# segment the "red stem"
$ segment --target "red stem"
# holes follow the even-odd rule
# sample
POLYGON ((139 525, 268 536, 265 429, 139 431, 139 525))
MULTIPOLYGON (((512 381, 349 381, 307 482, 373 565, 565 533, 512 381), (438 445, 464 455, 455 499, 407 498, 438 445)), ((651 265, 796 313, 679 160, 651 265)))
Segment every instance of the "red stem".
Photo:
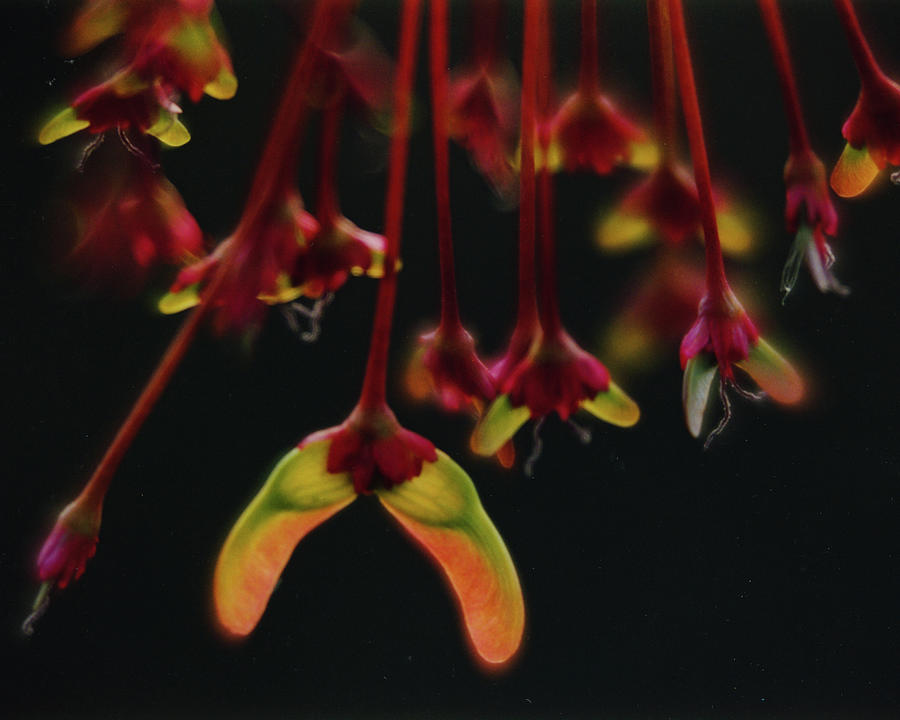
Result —
POLYGON ((343 12, 348 12, 353 4, 345 0, 320 0, 316 7, 310 31, 293 67, 253 181, 246 205, 233 242, 229 246, 211 279, 198 306, 185 321, 165 351, 159 363, 123 422, 101 460, 79 496, 100 506, 116 470, 135 437, 177 369, 195 337, 200 326, 212 308, 241 244, 255 235, 252 231, 280 185, 285 166, 293 167, 293 157, 298 147, 306 107, 305 100, 314 56, 315 38, 329 36, 334 22, 340 22, 343 12))
POLYGON ((681 0, 670 0, 670 8, 675 61, 689 143, 699 195, 705 243, 707 294, 715 299, 723 299, 728 286, 725 273, 715 214, 711 180, 701 118, 681 0))
POLYGON ((783 98, 789 129, 790 150, 792 155, 809 154, 811 150, 808 135, 804 121, 792 63, 783 24, 776 0, 758 0, 766 31, 771 45, 783 98))
POLYGON ((596 0, 581 0, 581 36, 579 82, 579 89, 582 94, 593 95, 599 91, 599 72, 597 26, 597 15, 596 0))
POLYGON ((448 132, 447 123, 448 114, 447 49, 448 15, 447 0, 432 0, 430 30, 430 68, 432 99, 433 140, 435 164, 435 181, 441 280, 441 327, 445 330, 461 328, 456 288, 450 205, 448 132))
POLYGON ((677 95, 668 0, 647 0, 653 92, 654 121, 661 152, 661 164, 671 166, 675 161, 677 145, 677 122, 676 109, 677 95))
POLYGON ((340 142, 340 128, 343 111, 344 94, 340 92, 331 104, 323 110, 321 120, 320 155, 319 160, 317 210, 318 219, 322 227, 329 227, 333 225, 340 212, 337 196, 336 179, 336 171, 338 151, 340 142))
POLYGON ((525 0, 525 15, 522 57, 521 139, 519 226, 518 309, 516 326, 512 336, 530 337, 538 325, 536 289, 535 245, 535 174, 534 151, 536 120, 536 54, 539 48, 538 33, 539 9, 538 0, 525 0))
MULTIPOLYGON (((546 337, 556 337, 562 329, 559 309, 556 249, 554 224, 555 210, 552 174, 546 161, 541 163, 537 179, 537 208, 540 266, 540 320, 546 337)), ((539 0, 541 21, 539 25, 536 80, 538 87, 537 94, 539 131, 538 136, 542 157, 547 159, 550 148, 551 74, 552 61, 550 8, 546 0, 539 0)), ((594 2, 584 2, 582 8, 591 5, 595 11, 594 2)))
POLYGON ((252 237, 256 232, 241 232, 254 229, 257 222, 264 217, 272 200, 278 197, 278 191, 293 180, 308 108, 307 103, 308 88, 318 53, 332 46, 355 4, 357 0, 318 0, 306 40, 296 56, 252 183, 250 194, 236 232, 239 237, 252 237))
POLYGON ((473 5, 472 24, 474 28, 471 53, 476 67, 491 68, 498 60, 502 34, 502 21, 503 9, 502 0, 477 0, 473 5))
POLYGON ((836 8, 848 39, 861 82, 865 86, 876 85, 884 80, 884 75, 879 66, 864 35, 850 0, 835 0, 836 8))
POLYGON ((396 269, 401 237, 409 132, 411 95, 416 59, 421 0, 403 0, 397 71, 395 80, 393 104, 393 132, 391 142, 385 216, 385 235, 387 242, 384 264, 384 275, 380 282, 368 359, 359 406, 365 409, 377 409, 385 405, 388 355, 397 281, 396 269))

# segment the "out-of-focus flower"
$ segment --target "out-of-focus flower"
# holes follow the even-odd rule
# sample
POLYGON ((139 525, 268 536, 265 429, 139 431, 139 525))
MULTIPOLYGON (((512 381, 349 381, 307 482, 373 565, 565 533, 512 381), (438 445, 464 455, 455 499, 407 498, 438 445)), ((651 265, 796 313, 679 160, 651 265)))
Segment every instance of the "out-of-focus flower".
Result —
POLYGON ((628 163, 635 145, 645 140, 644 133, 615 108, 611 100, 598 92, 589 95, 580 89, 568 97, 552 121, 552 142, 550 158, 558 154, 562 166, 566 171, 585 170, 600 174, 608 174, 618 165, 628 163))
MULTIPOLYGON (((684 166, 673 161, 664 161, 649 175, 628 192, 616 208, 603 217, 597 227, 596 239, 601 249, 610 252, 622 252, 645 245, 656 238, 671 246, 680 246, 690 239, 702 237, 699 197, 694 179, 684 166)), ((746 255, 752 248, 752 238, 745 215, 723 194, 717 192, 715 197, 717 221, 723 251, 733 255, 746 255)))
POLYGON ((37 139, 40 143, 46 145, 85 129, 95 135, 110 129, 125 131, 131 129, 154 136, 169 146, 182 146, 190 140, 190 134, 178 118, 182 111, 173 99, 173 88, 159 81, 146 82, 129 70, 123 70, 104 82, 89 89, 77 97, 70 106, 57 114, 43 126, 37 139))
POLYGON ((228 54, 221 44, 209 20, 212 4, 210 0, 100 0, 88 3, 74 21, 67 43, 72 52, 79 53, 116 34, 124 33, 123 61, 120 69, 107 79, 82 93, 64 110, 51 119, 39 133, 39 143, 48 144, 84 129, 99 134, 109 129, 134 130, 155 136, 168 145, 179 146, 187 143, 191 136, 178 119, 181 110, 176 101, 178 92, 183 92, 195 103, 205 93, 218 99, 229 99, 236 93, 237 83, 228 54))
POLYGON ((830 197, 823 164, 815 154, 808 150, 800 155, 791 154, 785 168, 785 179, 787 198, 785 216, 788 231, 796 236, 788 259, 783 271, 781 288, 786 298, 795 285, 801 264, 804 260, 820 292, 832 291, 844 295, 850 291, 838 281, 830 270, 835 258, 825 237, 837 234, 838 216, 830 197))
POLYGON ((395 71, 391 60, 372 34, 361 23, 356 23, 351 29, 346 40, 335 48, 317 47, 312 84, 309 93, 309 101, 313 106, 326 107, 336 102, 345 102, 352 108, 361 109, 377 115, 386 112, 390 97, 391 83, 395 71))
POLYGON ((374 494, 385 508, 438 563, 456 595, 471 644, 479 657, 489 664, 504 664, 519 648, 524 625, 524 606, 517 574, 505 544, 481 504, 471 480, 457 464, 426 439, 401 427, 388 407, 368 408, 358 406, 342 425, 310 435, 282 459, 232 529, 218 558, 214 580, 214 599, 217 618, 222 628, 231 635, 246 636, 258 623, 287 562, 303 536, 361 495, 374 494))
POLYGON ((350 275, 378 278, 384 274, 384 264, 385 238, 381 235, 363 230, 342 215, 326 219, 319 216, 320 229, 308 246, 298 255, 290 276, 292 285, 296 290, 296 294, 316 298, 340 288, 350 275))
POLYGON ((518 85, 514 71, 509 62, 499 62, 463 69, 454 74, 450 82, 449 135, 470 153, 473 162, 499 194, 506 195, 513 191, 516 181, 516 173, 510 158, 515 146, 515 138, 518 128, 518 85))
POLYGON ((697 308, 704 292, 704 275, 702 269, 670 252, 664 254, 630 289, 622 308, 604 335, 601 355, 612 369, 629 372, 654 366, 666 358, 670 350, 678 347, 686 327, 696 318, 697 308))
POLYGON ((407 387, 414 396, 422 400, 432 393, 446 410, 455 411, 469 407, 479 412, 493 399, 496 393, 490 372, 477 356, 473 337, 460 325, 446 327, 442 325, 435 330, 419 337, 419 346, 410 365, 407 378, 407 387))
POLYGON ((203 234, 175 187, 145 159, 112 145, 115 155, 104 157, 107 162, 91 166, 87 171, 91 180, 89 187, 80 188, 76 195, 75 212, 77 240, 68 260, 89 278, 127 290, 138 290, 152 271, 160 265, 180 265, 204 252, 203 234))
POLYGON ((198 304, 203 291, 218 270, 223 259, 233 252, 238 253, 229 260, 222 284, 217 291, 218 329, 246 327, 258 319, 262 306, 260 301, 270 304, 287 302, 299 296, 303 291, 292 284, 292 275, 298 258, 318 231, 318 223, 305 211, 301 197, 296 190, 286 189, 281 194, 281 199, 272 205, 263 218, 250 227, 241 226, 235 234, 221 243, 212 253, 181 270, 170 290, 158 303, 163 313, 176 313, 198 304))

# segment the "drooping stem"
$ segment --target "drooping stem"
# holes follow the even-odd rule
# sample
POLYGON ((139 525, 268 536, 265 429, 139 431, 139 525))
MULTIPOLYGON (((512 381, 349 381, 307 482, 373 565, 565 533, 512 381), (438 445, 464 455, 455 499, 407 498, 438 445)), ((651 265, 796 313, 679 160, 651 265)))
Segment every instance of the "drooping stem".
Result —
MULTIPOLYGON (((232 242, 214 272, 198 306, 185 321, 167 348, 157 366, 80 494, 82 498, 99 507, 122 459, 184 357, 200 327, 214 305, 229 271, 230 264, 239 249, 239 242, 232 242)), ((236 236, 237 240, 250 236, 249 230, 255 223, 260 211, 268 200, 262 200, 276 188, 279 174, 287 156, 282 156, 286 141, 293 148, 299 143, 299 135, 306 106, 305 97, 311 73, 314 43, 319 34, 328 35, 331 22, 336 18, 332 11, 339 6, 348 12, 351 4, 343 0, 319 0, 308 38, 299 52, 263 152, 236 236)))
POLYGON ((441 281, 441 326, 445 331, 460 328, 460 321, 456 288, 451 218, 449 181, 448 118, 447 46, 448 16, 447 0, 432 0, 430 23, 430 71, 432 102, 433 139, 435 166, 435 182, 441 281))
POLYGON ((307 100, 309 87, 318 54, 325 48, 332 47, 355 5, 356 0, 318 0, 307 37, 296 56, 293 65, 251 185, 251 190, 235 235, 239 237, 253 237, 255 225, 265 216, 272 201, 277 198, 278 190, 293 180, 308 109, 307 100))
MULTIPOLYGON (((556 337, 562 328, 559 310, 555 229, 555 207, 553 187, 553 176, 546 161, 542 163, 537 177, 536 198, 536 209, 538 229, 540 266, 540 321, 546 337, 556 337)), ((548 158, 550 148, 551 80, 552 74, 551 21, 550 8, 546 0, 538 0, 541 19, 539 23, 536 82, 538 86, 536 93, 537 105, 536 119, 539 129, 537 134, 542 158, 548 158)), ((595 8, 594 3, 583 3, 583 8, 589 4, 595 8)))
POLYGON ((323 110, 321 121, 320 152, 318 174, 317 216, 321 226, 326 227, 332 224, 340 213, 339 205, 337 197, 336 178, 337 159, 340 141, 340 126, 343 113, 344 99, 343 93, 339 92, 338 96, 323 110))
POLYGON ((582 94, 590 95, 597 94, 599 83, 599 70, 597 24, 597 13, 596 0, 581 0, 581 38, 579 76, 579 89, 582 94))
POLYGON ((536 65, 539 46, 539 11, 538 0, 525 0, 525 15, 522 57, 520 189, 518 246, 518 305, 516 326, 513 335, 513 340, 521 338, 526 342, 531 338, 538 324, 536 289, 535 242, 535 156, 536 102, 536 65))
POLYGON ((667 0, 648 0, 648 18, 653 94, 654 122, 661 148, 661 164, 671 166, 675 161, 677 141, 677 121, 676 110, 677 94, 672 44, 670 14, 667 0))
POLYGON ((773 53, 789 127, 789 140, 791 154, 808 154, 811 150, 807 130, 805 125, 788 44, 778 6, 776 0, 759 0, 760 10, 773 53))
POLYGON ((503 7, 502 0, 477 0, 473 4, 472 19, 471 26, 473 27, 472 58, 476 67, 489 69, 497 62, 502 35, 502 23, 503 7))
POLYGON ((670 8, 675 62, 679 86, 681 90, 682 105, 700 202, 705 245, 707 293, 713 298, 722 299, 728 287, 724 267, 713 199, 711 179, 695 82, 681 0, 670 0, 670 8))
POLYGON ((394 87, 392 131, 386 199, 385 221, 386 251, 384 261, 384 276, 380 281, 367 366, 359 406, 365 409, 375 409, 384 405, 386 398, 386 382, 389 345, 397 283, 396 266, 399 255, 403 213, 409 130, 409 116, 412 86, 416 61, 421 0, 403 0, 397 69, 394 87))
POLYGON ((211 307, 211 303, 207 298, 213 298, 224 278, 224 274, 219 271, 213 279, 204 300, 185 321, 165 351, 160 361, 108 447, 89 480, 80 493, 80 498, 99 508, 113 477, 122 459, 184 357, 211 307))
POLYGON ((835 0, 835 5, 849 42, 851 50, 861 82, 865 86, 875 85, 884 80, 884 76, 863 33, 854 9, 850 0, 835 0))

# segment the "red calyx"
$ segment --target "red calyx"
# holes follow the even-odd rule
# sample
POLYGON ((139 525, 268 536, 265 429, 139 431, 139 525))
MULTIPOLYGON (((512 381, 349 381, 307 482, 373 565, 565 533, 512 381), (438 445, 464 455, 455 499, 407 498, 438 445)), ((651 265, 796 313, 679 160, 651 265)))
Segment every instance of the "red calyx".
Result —
POLYGON ((661 237, 672 245, 679 245, 699 232, 701 219, 699 197, 696 185, 690 173, 682 166, 663 162, 652 173, 625 197, 622 206, 625 212, 647 218, 661 237))
POLYGON ((182 270, 171 287, 171 292, 178 292, 194 284, 208 282, 233 243, 239 242, 239 255, 232 258, 215 303, 219 312, 217 322, 219 329, 244 327, 256 321, 261 310, 259 296, 278 296, 281 281, 289 278, 305 246, 318 230, 318 222, 303 209, 302 199, 295 190, 289 189, 282 192, 281 200, 270 208, 266 222, 256 229, 239 229, 238 233, 255 232, 258 237, 247 241, 237 234, 222 242, 212 253, 182 270))
POLYGON ((707 352, 715 355, 720 375, 725 379, 734 380, 732 364, 745 360, 748 356, 750 348, 758 342, 759 334, 756 328, 731 290, 726 286, 724 291, 718 298, 708 294, 701 300, 697 320, 682 340, 680 352, 682 370, 689 360, 701 352, 707 352))
POLYGON ((437 453, 433 444, 427 439, 400 426, 394 414, 386 404, 373 408, 364 408, 358 405, 344 423, 339 426, 313 434, 300 443, 300 448, 310 442, 325 439, 331 439, 327 461, 327 472, 332 473, 349 473, 352 477, 355 491, 360 494, 369 494, 377 488, 387 489, 418 476, 422 470, 423 463, 437 461, 437 453))
POLYGON ((842 128, 843 137, 856 149, 865 146, 876 165, 882 169, 888 164, 900 166, 900 85, 882 75, 877 79, 863 85, 856 106, 842 128))
POLYGON ((837 233, 838 217, 830 196, 824 165, 812 151, 807 150, 799 153, 792 153, 786 164, 784 174, 786 189, 786 221, 789 232, 796 233, 801 224, 806 224, 813 228, 832 236, 837 233))
POLYGON ((304 287, 304 294, 310 297, 318 297, 325 293, 335 291, 343 285, 350 274, 363 274, 371 268, 374 254, 384 255, 386 239, 378 234, 362 230, 344 216, 338 215, 328 219, 322 218, 319 232, 308 246, 297 256, 291 275, 293 284, 304 287))
POLYGON ((124 70, 106 81, 89 89, 78 96, 71 104, 77 117, 90 123, 88 130, 92 133, 100 133, 112 128, 127 129, 133 127, 144 133, 158 121, 161 111, 180 115, 181 109, 172 98, 174 91, 172 87, 159 82, 146 84, 129 70, 124 70))
POLYGON ((418 340, 425 350, 421 361, 429 374, 434 393, 445 408, 454 412, 472 404, 477 408, 490 402, 495 397, 496 391, 489 371, 477 356, 473 339, 470 334, 461 327, 448 330, 440 327, 434 331, 423 336, 418 340))
POLYGON ((608 389, 610 380, 608 371, 597 359, 580 348, 564 330, 550 336, 544 335, 534 343, 528 355, 516 368, 501 387, 502 391, 509 395, 513 406, 527 406, 533 417, 542 417, 555 410, 564 421, 578 409, 582 401, 608 389))
POLYGON ((618 112, 608 98, 599 93, 588 95, 579 89, 566 100, 552 121, 551 133, 560 150, 563 164, 567 171, 586 170, 601 174, 610 173, 616 165, 629 161, 631 144, 644 138, 642 131, 618 112))

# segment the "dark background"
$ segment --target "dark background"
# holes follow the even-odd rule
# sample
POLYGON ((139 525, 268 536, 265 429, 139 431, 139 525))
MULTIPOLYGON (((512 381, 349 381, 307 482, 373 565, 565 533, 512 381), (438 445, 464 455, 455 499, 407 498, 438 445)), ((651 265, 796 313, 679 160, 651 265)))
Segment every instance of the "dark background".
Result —
MULTIPOLYGON (((413 339, 438 314, 437 272, 424 57, 420 63, 417 124, 412 147, 394 357, 393 403, 403 424, 431 438, 468 468, 519 569, 529 622, 519 659, 505 675, 483 676, 469 657, 452 599, 432 566, 370 498, 360 499, 303 541, 256 632, 242 645, 220 641, 211 623, 209 579, 221 541, 276 459, 301 437, 344 419, 359 393, 376 283, 351 280, 328 310, 319 344, 304 346, 273 310, 253 347, 201 335, 126 458, 108 497, 99 549, 84 578, 56 598, 30 640, 19 629, 33 596, 32 561, 57 512, 79 490, 181 320, 151 312, 166 277, 136 301, 85 291, 60 271, 53 240, 55 201, 67 185, 83 139, 38 149, 31 139, 42 114, 60 100, 92 60, 63 63, 54 45, 72 4, 50 1, 4 3, 2 223, 4 474, 0 507, 4 712, 15 717, 291 716, 340 717, 895 717, 900 707, 900 570, 897 487, 900 476, 897 351, 900 250, 900 190, 884 181, 867 197, 842 203, 837 274, 854 289, 849 299, 819 296, 805 272, 786 307, 778 305, 778 278, 789 245, 781 224, 786 133, 778 89, 754 2, 687 2, 714 176, 731 184, 758 209, 760 251, 745 267, 766 305, 772 334, 802 365, 816 391, 800 412, 737 401, 734 423, 707 453, 687 434, 681 415, 680 376, 675 349, 658 372, 626 381, 644 414, 632 431, 592 425, 595 440, 585 447, 558 420, 544 425, 545 450, 531 479, 467 452, 468 420, 407 402, 398 379, 413 339)), ((241 88, 233 100, 185 107, 192 143, 163 157, 165 169, 205 231, 222 238, 234 228, 278 93, 295 30, 282 4, 221 1, 241 88)), ((456 147, 452 154, 454 220, 463 314, 487 355, 501 352, 515 311, 515 212, 503 211, 456 147)), ((607 179, 561 175, 557 184, 563 313, 575 337, 594 350, 636 272, 652 261, 653 250, 617 260, 599 256, 589 239, 593 216, 627 184, 628 172, 607 179)), ((839 130, 859 88, 832 4, 823 1, 784 3, 813 142, 830 168, 843 146, 839 130)), ((649 118, 649 72, 642 2, 601 3, 603 79, 626 104, 649 118)), ((382 229, 384 142, 355 124, 346 130, 340 184, 345 213, 365 229, 382 229)), ((888 70, 900 71, 900 4, 859 1, 860 17, 888 70)), ((557 63, 561 80, 575 74, 577 4, 558 2, 557 63)), ((361 11, 393 53, 396 3, 371 1, 361 11)), ((471 19, 454 3, 454 54, 460 53, 471 19)), ((315 133, 306 142, 302 189, 311 198, 315 133)), ((518 65, 519 3, 514 4, 507 47, 518 65)), ((531 433, 522 431, 518 451, 528 454, 531 433)))

